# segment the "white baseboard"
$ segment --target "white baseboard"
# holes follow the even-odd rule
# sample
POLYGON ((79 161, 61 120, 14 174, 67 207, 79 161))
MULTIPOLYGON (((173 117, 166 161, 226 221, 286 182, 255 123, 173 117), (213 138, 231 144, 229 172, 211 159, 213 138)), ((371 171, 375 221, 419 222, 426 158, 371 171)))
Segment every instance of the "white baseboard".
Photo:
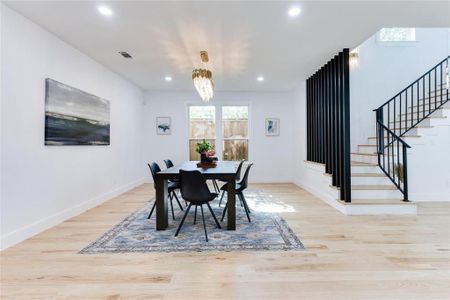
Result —
POLYGON ((16 230, 0 237, 0 251, 4 250, 35 235, 44 231, 65 221, 107 201, 140 185, 144 183, 146 179, 142 178, 134 182, 125 185, 114 190, 101 195, 59 212, 16 230))
POLYGON ((332 196, 321 190, 317 188, 315 188, 299 180, 297 180, 293 183, 296 185, 314 195, 332 207, 336 209, 342 213, 345 214, 345 206, 336 201, 332 196))
POLYGON ((438 193, 426 193, 428 194, 420 193, 409 193, 409 197, 410 201, 419 202, 450 202, 450 197, 448 194, 438 193))

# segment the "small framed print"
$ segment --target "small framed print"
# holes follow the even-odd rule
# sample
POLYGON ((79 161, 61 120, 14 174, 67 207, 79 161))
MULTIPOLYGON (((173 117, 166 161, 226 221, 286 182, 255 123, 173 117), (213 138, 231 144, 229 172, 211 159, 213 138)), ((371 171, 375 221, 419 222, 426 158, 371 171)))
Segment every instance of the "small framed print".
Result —
POLYGON ((169 117, 157 117, 156 120, 156 126, 157 134, 160 135, 170 135, 171 133, 171 118, 169 117))
POLYGON ((280 132, 280 119, 278 118, 266 118, 265 121, 265 135, 268 136, 279 136, 280 132))

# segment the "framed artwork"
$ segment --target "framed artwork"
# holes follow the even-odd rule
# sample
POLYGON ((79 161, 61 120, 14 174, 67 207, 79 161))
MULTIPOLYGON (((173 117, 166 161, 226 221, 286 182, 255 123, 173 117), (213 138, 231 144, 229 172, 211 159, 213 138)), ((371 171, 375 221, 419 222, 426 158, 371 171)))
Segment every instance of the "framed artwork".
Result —
POLYGON ((171 118, 169 117, 157 117, 156 120, 156 124, 157 134, 160 135, 170 135, 171 133, 171 118))
POLYGON ((280 119, 278 118, 266 118, 265 121, 265 135, 268 136, 279 136, 280 132, 280 119))
POLYGON ((78 89, 59 82, 52 79, 46 78, 46 84, 45 107, 45 145, 54 145, 58 146, 71 145, 110 145, 110 102, 106 100, 78 89))

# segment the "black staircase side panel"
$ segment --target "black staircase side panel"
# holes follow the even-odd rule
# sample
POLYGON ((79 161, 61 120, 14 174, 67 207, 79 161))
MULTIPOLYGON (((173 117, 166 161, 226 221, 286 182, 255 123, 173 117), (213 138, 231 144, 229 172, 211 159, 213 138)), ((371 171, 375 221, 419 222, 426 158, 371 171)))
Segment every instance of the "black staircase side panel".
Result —
POLYGON ((307 131, 307 160, 325 164, 325 172, 332 175, 332 185, 340 188, 340 199, 349 202, 351 201, 350 144, 350 112, 349 67, 349 50, 345 49, 335 56, 308 79, 306 85, 307 89, 306 93, 307 131))

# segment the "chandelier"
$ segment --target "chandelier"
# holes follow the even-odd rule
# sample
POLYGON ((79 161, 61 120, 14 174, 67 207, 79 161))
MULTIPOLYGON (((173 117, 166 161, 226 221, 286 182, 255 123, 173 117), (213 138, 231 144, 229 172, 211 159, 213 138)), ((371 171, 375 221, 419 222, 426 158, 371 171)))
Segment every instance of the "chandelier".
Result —
MULTIPOLYGON (((192 72, 192 78, 196 89, 201 98, 205 102, 209 102, 213 98, 214 92, 214 83, 212 79, 212 72, 206 68, 204 69, 194 69, 192 72)), ((208 57, 208 53, 205 51, 201 51, 200 56, 203 63, 205 64, 209 61, 208 57)))

